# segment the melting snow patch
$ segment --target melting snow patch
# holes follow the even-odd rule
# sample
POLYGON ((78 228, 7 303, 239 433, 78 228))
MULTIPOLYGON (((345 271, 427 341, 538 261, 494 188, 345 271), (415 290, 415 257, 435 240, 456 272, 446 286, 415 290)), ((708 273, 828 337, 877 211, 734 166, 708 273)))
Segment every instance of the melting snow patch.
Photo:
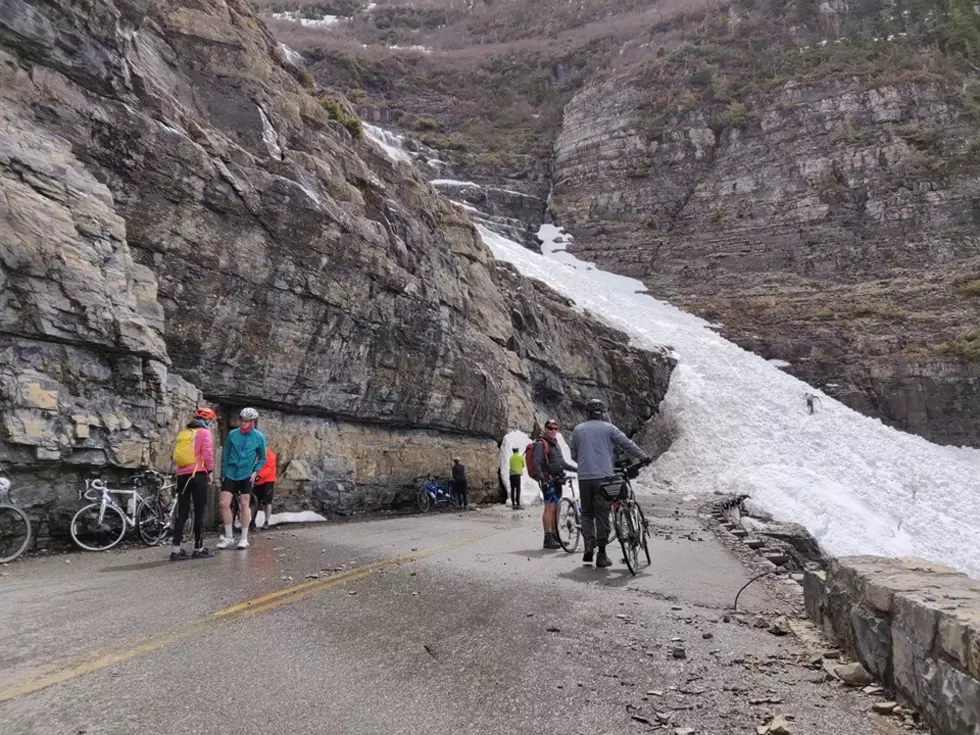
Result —
MULTIPOLYGON (((769 359, 768 362, 775 367, 782 368, 786 368, 791 367, 791 363, 784 360, 778 359, 769 359)), ((710 326, 715 326, 714 324, 710 326)))
POLYGON ((600 319, 629 334, 637 346, 652 349, 671 344, 679 357, 661 413, 661 418, 678 426, 676 441, 641 478, 652 492, 670 487, 680 495, 746 491, 777 520, 804 524, 832 554, 915 555, 954 566, 980 579, 980 516, 973 512, 980 498, 980 450, 937 446, 920 437, 900 432, 826 397, 811 416, 802 397, 813 388, 716 334, 700 319, 637 291, 645 289, 641 282, 588 267, 566 252, 556 252, 559 229, 545 224, 539 233, 543 254, 536 253, 483 227, 478 229, 497 259, 512 263, 525 275, 543 281, 600 319))
POLYGON ((383 150, 388 157, 397 162, 412 162, 411 156, 404 148, 403 137, 395 134, 376 126, 365 123, 363 126, 366 136, 383 150))
POLYGON ((334 24, 343 19, 339 16, 331 15, 326 15, 316 18, 303 17, 300 11, 286 11, 288 12, 273 13, 273 17, 279 20, 284 20, 299 23, 305 27, 326 27, 334 24))
POLYGON ((430 183, 436 186, 442 186, 458 188, 483 188, 479 184, 472 182, 462 181, 450 179, 435 179, 430 181, 430 183))
POLYGON ((288 63, 298 66, 302 66, 304 62, 302 55, 284 44, 279 43, 280 50, 281 50, 288 63))
MULTIPOLYGON (((303 511, 299 512, 290 512, 274 513, 270 516, 269 525, 272 526, 290 523, 299 523, 324 522, 328 520, 318 513, 311 511, 303 511)), ((265 523, 264 515, 264 511, 258 511, 255 520, 256 526, 261 526, 265 523)))
POLYGON ((263 139, 269 151, 270 155, 280 160, 283 158, 283 153, 278 143, 278 135, 267 114, 261 105, 257 105, 263 124, 263 139))

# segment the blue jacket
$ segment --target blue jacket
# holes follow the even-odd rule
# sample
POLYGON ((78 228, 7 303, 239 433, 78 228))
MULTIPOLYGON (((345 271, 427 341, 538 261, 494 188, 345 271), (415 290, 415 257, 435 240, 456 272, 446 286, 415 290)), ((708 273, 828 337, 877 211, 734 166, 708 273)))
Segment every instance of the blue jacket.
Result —
POLYGON ((258 471, 264 466, 266 459, 266 441, 264 435, 254 428, 246 434, 242 434, 237 428, 230 432, 226 440, 222 454, 222 475, 226 478, 237 481, 249 479, 253 473, 258 471))

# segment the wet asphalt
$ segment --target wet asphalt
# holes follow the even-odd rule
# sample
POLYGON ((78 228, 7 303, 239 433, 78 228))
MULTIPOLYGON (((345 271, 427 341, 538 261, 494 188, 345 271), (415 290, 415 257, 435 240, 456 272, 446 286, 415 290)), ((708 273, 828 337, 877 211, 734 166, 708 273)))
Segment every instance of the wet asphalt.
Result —
POLYGON ((77 735, 254 733, 441 734, 476 733, 648 733, 690 728, 698 735, 752 734, 770 715, 790 715, 794 735, 893 733, 890 723, 870 713, 870 699, 830 683, 807 662, 826 646, 798 618, 800 595, 783 581, 758 582, 741 595, 740 614, 723 618, 736 593, 755 571, 698 517, 696 506, 663 499, 647 504, 654 530, 652 565, 631 578, 616 552, 608 571, 581 565, 581 554, 541 550, 540 512, 500 508, 280 529, 253 535, 251 549, 216 552, 215 559, 169 563, 165 547, 28 559, 0 569, 0 732, 77 735), (778 637, 747 624, 753 615, 788 614, 803 635, 778 637))

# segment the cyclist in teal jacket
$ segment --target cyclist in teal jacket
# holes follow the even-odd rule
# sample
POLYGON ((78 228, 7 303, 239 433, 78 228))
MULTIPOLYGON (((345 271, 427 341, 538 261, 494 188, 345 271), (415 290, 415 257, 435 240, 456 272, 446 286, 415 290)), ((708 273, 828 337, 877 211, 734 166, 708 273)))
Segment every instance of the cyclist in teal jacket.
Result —
POLYGON ((222 469, 223 481, 220 494, 220 508, 224 532, 216 546, 219 550, 228 548, 234 544, 231 505, 234 495, 239 495, 241 534, 241 538, 237 545, 238 549, 246 549, 250 545, 247 538, 250 516, 249 499, 256 475, 266 462, 266 441, 264 435, 257 430, 258 412, 253 408, 244 408, 240 414, 239 427, 231 431, 226 440, 222 454, 222 469))

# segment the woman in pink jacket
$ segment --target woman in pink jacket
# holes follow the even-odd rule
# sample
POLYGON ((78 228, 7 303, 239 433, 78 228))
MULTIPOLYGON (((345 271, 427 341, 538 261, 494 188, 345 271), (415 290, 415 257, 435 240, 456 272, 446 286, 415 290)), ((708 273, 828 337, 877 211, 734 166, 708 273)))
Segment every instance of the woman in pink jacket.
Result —
POLYGON ((177 485, 178 499, 176 523, 173 536, 170 561, 179 561, 189 559, 213 558, 213 555, 203 545, 203 531, 205 507, 210 474, 213 470, 214 462, 213 446, 210 425, 216 418, 215 412, 209 408, 200 408, 186 428, 194 431, 194 464, 177 468, 177 485), (195 539, 193 555, 189 556, 181 547, 184 527, 190 513, 190 507, 192 499, 194 507, 194 520, 193 527, 195 539))

